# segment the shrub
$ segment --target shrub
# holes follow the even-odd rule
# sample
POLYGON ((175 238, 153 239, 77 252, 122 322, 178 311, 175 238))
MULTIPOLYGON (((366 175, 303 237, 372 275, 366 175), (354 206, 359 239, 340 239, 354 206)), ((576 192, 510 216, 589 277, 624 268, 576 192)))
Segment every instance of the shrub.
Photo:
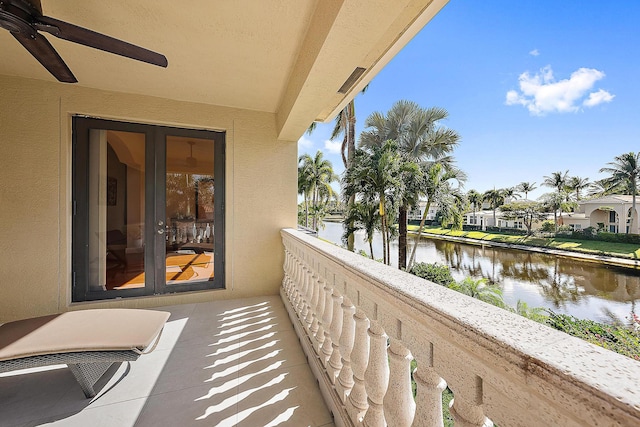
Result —
POLYGON ((454 283, 455 283, 448 266, 443 265, 424 263, 415 263, 410 272, 410 273, 422 278, 447 287, 454 283))
POLYGON ((560 225, 557 230, 556 235, 563 236, 569 236, 572 234, 572 230, 570 226, 566 225, 560 225))
POLYGON ((557 314, 549 310, 549 317, 546 322, 551 327, 594 344, 608 349, 640 361, 640 333, 633 331, 626 327, 619 325, 611 325, 599 323, 591 320, 579 319, 569 315, 557 314))
POLYGON ((464 230, 462 231, 480 231, 482 227, 479 225, 468 225, 464 224, 462 229, 464 230))
POLYGON ((545 232, 555 232, 555 225, 554 221, 548 220, 546 220, 542 222, 540 229, 540 231, 545 232))
POLYGON ((570 237, 574 239, 585 240, 597 240, 597 232, 595 228, 593 227, 587 227, 587 228, 580 230, 576 230, 572 232, 570 237))
POLYGON ((636 234, 614 233, 602 231, 596 232, 592 226, 580 231, 575 231, 571 233, 570 237, 576 239, 602 241, 616 243, 621 243, 640 244, 640 235, 636 234))

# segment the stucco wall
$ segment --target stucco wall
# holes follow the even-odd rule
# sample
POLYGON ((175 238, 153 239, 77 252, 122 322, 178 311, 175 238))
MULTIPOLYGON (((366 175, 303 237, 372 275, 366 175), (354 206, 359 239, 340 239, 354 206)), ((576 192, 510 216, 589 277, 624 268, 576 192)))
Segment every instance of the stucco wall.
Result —
POLYGON ((0 76, 0 262, 0 322, 15 319, 81 308, 106 306, 144 307, 277 293, 282 276, 283 253, 279 229, 296 225, 296 183, 297 141, 277 141, 274 114, 168 100, 137 95, 100 91, 78 86, 0 76), (71 262, 71 117, 76 114, 126 121, 226 131, 226 289, 173 295, 76 304, 70 304, 71 262))

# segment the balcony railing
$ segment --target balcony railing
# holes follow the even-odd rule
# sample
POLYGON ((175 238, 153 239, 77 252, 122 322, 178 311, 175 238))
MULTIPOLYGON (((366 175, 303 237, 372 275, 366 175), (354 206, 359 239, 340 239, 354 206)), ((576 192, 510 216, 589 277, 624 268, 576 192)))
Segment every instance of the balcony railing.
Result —
POLYGON ((442 426, 442 392, 448 386, 455 396, 449 409, 457 426, 488 426, 494 422, 501 426, 640 426, 640 363, 514 314, 373 261, 292 229, 281 231, 285 250, 284 276, 281 295, 337 426, 442 426), (413 376, 417 387, 415 399, 412 391, 411 376, 412 359, 418 364, 413 376))

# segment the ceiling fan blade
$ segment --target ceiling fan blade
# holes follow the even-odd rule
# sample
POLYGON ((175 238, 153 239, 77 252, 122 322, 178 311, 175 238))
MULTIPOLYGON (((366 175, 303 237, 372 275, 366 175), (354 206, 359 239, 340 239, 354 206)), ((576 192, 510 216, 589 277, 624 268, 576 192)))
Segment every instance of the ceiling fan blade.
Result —
POLYGON ((53 47, 44 36, 36 33, 34 39, 30 36, 11 32, 12 35, 58 80, 67 83, 75 83, 77 80, 71 71, 53 47))
POLYGON ((35 17, 34 25, 38 30, 47 32, 59 38, 136 60, 167 68, 168 63, 165 56, 147 49, 128 43, 97 32, 46 16, 35 17))

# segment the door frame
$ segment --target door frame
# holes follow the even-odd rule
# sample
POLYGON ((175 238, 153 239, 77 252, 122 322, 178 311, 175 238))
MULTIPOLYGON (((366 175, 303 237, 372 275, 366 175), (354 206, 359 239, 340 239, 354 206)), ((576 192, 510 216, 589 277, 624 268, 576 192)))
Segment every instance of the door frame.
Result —
POLYGON ((200 129, 191 129, 117 121, 77 115, 72 118, 72 266, 72 302, 110 299, 224 288, 225 284, 225 142, 225 132, 200 129), (88 161, 89 134, 91 129, 120 131, 145 134, 145 239, 144 265, 145 275, 145 286, 140 288, 103 291, 92 291, 88 283, 89 271, 89 220, 87 207, 89 198, 89 172, 88 161), (178 136, 212 140, 214 144, 214 182, 215 188, 214 211, 215 240, 214 247, 214 281, 208 281, 166 285, 166 250, 165 235, 157 233, 158 222, 166 220, 166 136, 178 136))

